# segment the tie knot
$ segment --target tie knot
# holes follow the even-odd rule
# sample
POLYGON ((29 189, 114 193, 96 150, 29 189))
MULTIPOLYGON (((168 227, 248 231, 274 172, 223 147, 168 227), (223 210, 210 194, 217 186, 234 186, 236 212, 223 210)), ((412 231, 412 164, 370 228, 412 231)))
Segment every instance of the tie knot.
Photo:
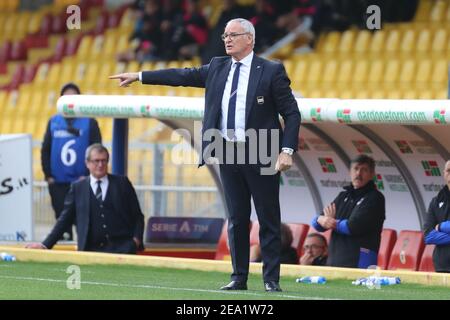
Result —
POLYGON ((240 62, 235 62, 235 67, 238 68, 243 64, 240 62))
POLYGON ((97 180, 97 182, 96 182, 98 186, 100 186, 102 182, 101 180, 97 180))

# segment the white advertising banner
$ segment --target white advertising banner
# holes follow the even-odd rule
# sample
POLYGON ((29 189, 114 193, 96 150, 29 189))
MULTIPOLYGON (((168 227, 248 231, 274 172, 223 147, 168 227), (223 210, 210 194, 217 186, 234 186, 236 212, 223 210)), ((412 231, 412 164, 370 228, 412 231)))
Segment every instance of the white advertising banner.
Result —
POLYGON ((32 202, 32 188, 33 184, 32 177, 32 150, 31 135, 27 134, 13 134, 9 135, 0 135, 0 241, 27 241, 33 239, 32 202))

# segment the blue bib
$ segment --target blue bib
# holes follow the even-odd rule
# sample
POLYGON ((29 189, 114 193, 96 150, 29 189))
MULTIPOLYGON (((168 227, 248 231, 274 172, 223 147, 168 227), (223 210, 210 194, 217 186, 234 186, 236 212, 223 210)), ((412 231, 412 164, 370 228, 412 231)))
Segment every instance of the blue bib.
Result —
POLYGON ((56 115, 51 119, 50 128, 52 138, 51 153, 51 173, 56 182, 63 183, 70 183, 77 180, 81 176, 87 175, 88 171, 85 165, 85 151, 89 145, 90 118, 74 118, 72 127, 79 131, 79 136, 69 132, 66 120, 62 115, 56 115))

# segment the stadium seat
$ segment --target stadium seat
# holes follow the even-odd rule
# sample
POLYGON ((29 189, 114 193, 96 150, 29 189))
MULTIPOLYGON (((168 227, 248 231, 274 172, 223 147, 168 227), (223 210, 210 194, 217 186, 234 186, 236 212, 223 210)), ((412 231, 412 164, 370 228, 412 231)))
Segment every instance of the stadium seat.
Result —
POLYGON ((389 270, 405 269, 408 270, 417 271, 418 269, 422 253, 424 249, 425 243, 424 245, 423 233, 420 231, 403 230, 400 233, 391 255, 388 267, 389 270))
POLYGON ((435 247, 435 245, 426 245, 422 255, 422 257, 420 262, 419 271, 431 272, 435 272, 435 270, 433 260, 433 254, 435 247))
POLYGON ((380 248, 379 248, 377 264, 380 268, 384 270, 387 269, 392 251, 397 239, 397 234, 396 230, 386 228, 382 230, 381 237, 380 248))

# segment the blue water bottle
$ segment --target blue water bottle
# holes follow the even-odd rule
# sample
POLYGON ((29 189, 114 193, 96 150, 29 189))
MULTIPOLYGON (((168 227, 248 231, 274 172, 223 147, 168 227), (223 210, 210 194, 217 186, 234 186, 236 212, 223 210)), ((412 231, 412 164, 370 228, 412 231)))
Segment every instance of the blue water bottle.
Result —
POLYGON ((401 282, 399 277, 380 277, 379 280, 380 285, 389 285, 400 284, 401 282))
POLYGON ((322 284, 326 283, 326 278, 321 276, 306 276, 308 277, 303 277, 296 279, 296 282, 299 283, 307 283, 322 284))
POLYGON ((16 261, 16 257, 13 255, 9 254, 5 252, 2 252, 0 255, 1 260, 4 261, 8 261, 8 262, 12 261, 16 261))

